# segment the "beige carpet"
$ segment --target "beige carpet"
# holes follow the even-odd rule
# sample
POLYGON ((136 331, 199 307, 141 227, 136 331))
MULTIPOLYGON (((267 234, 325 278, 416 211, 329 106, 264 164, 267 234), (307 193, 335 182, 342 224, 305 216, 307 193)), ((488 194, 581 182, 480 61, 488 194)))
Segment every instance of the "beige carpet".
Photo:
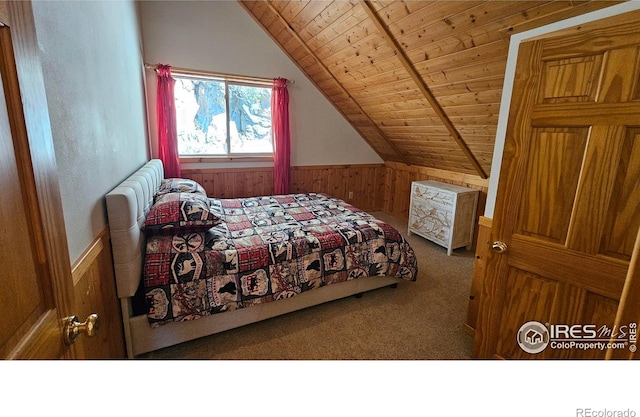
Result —
POLYGON ((455 250, 452 256, 447 256, 446 249, 415 235, 407 236, 407 222, 377 211, 376 217, 394 226, 409 240, 419 260, 419 274, 416 282, 401 282, 396 289, 384 288, 365 293, 362 298, 350 297, 203 338, 139 356, 140 359, 276 359, 311 360, 315 359, 350 360, 384 359, 389 360, 470 359, 473 341, 463 328, 468 304, 474 254, 462 248, 455 250))

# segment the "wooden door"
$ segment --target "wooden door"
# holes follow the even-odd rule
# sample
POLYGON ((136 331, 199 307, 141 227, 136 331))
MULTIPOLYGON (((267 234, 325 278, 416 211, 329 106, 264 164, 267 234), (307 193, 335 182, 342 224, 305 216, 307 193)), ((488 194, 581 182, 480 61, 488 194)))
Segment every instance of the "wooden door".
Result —
POLYGON ((520 47, 492 231, 492 240, 503 242, 507 250, 496 244, 496 250, 504 252, 490 256, 481 295, 473 356, 485 358, 604 358, 610 348, 585 343, 612 340, 620 343, 613 356, 624 356, 634 352, 633 340, 628 340, 634 324, 622 323, 615 329, 616 317, 640 222, 640 13, 634 12, 563 31, 553 36, 521 43, 520 47))
POLYGON ((75 351, 63 342, 62 320, 69 313, 68 309, 72 302, 71 274, 48 113, 30 2, 0 2, 0 67, 2 88, 0 92, 0 176, 3 190, 0 199, 0 309, 0 357, 15 359, 42 358, 75 358, 75 351))

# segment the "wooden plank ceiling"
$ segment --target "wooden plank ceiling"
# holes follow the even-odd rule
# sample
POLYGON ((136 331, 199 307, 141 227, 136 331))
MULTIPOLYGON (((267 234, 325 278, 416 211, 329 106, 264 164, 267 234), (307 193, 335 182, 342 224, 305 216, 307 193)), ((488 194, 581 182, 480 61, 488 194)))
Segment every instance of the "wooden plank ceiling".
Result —
POLYGON ((367 1, 360 0, 296 1, 239 1, 244 8, 346 118, 383 160, 473 174, 486 178, 490 171, 510 35, 615 4, 611 1, 367 1))

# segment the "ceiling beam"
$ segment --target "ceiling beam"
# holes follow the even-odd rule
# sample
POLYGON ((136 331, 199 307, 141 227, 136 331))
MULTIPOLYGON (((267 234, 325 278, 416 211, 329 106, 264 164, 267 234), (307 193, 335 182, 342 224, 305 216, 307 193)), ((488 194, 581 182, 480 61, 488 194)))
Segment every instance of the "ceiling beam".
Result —
MULTIPOLYGON (((316 62, 336 84, 342 92, 344 94, 351 100, 358 110, 370 123, 377 133, 391 148, 398 156, 403 163, 410 165, 404 154, 400 151, 380 128, 377 123, 374 122, 367 113, 354 98, 337 79, 329 69, 317 56, 310 48, 307 44, 298 34, 291 25, 269 1, 265 3, 269 9, 281 22, 285 28, 298 42, 304 49, 316 62)), ((362 136, 375 151, 377 147, 372 145, 367 137, 361 133, 362 136)), ((321 92, 323 90, 318 87, 321 92)), ((338 109, 341 113, 343 112, 339 109, 338 109)), ((360 130, 354 126, 358 131, 360 130)))
POLYGON ((452 137, 469 160, 480 177, 484 179, 488 178, 488 176, 477 159, 459 133, 427 85, 394 37, 375 10, 369 1, 363 0, 358 0, 381 34, 392 48, 404 67, 425 97, 435 112, 438 117, 445 126, 452 137))

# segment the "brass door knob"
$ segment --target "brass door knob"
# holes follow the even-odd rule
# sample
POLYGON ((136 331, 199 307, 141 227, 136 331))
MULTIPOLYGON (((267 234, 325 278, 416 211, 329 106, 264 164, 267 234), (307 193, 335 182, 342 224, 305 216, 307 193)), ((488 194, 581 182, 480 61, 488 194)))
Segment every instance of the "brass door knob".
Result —
POLYGON ((88 337, 94 337, 99 327, 100 322, 98 315, 94 313, 95 314, 90 314, 84 322, 80 322, 77 316, 73 315, 64 319, 64 337, 66 345, 72 345, 80 334, 84 334, 88 337))
POLYGON ((506 252, 508 247, 507 248, 507 244, 501 241, 494 241, 492 245, 493 251, 500 254, 506 252))

